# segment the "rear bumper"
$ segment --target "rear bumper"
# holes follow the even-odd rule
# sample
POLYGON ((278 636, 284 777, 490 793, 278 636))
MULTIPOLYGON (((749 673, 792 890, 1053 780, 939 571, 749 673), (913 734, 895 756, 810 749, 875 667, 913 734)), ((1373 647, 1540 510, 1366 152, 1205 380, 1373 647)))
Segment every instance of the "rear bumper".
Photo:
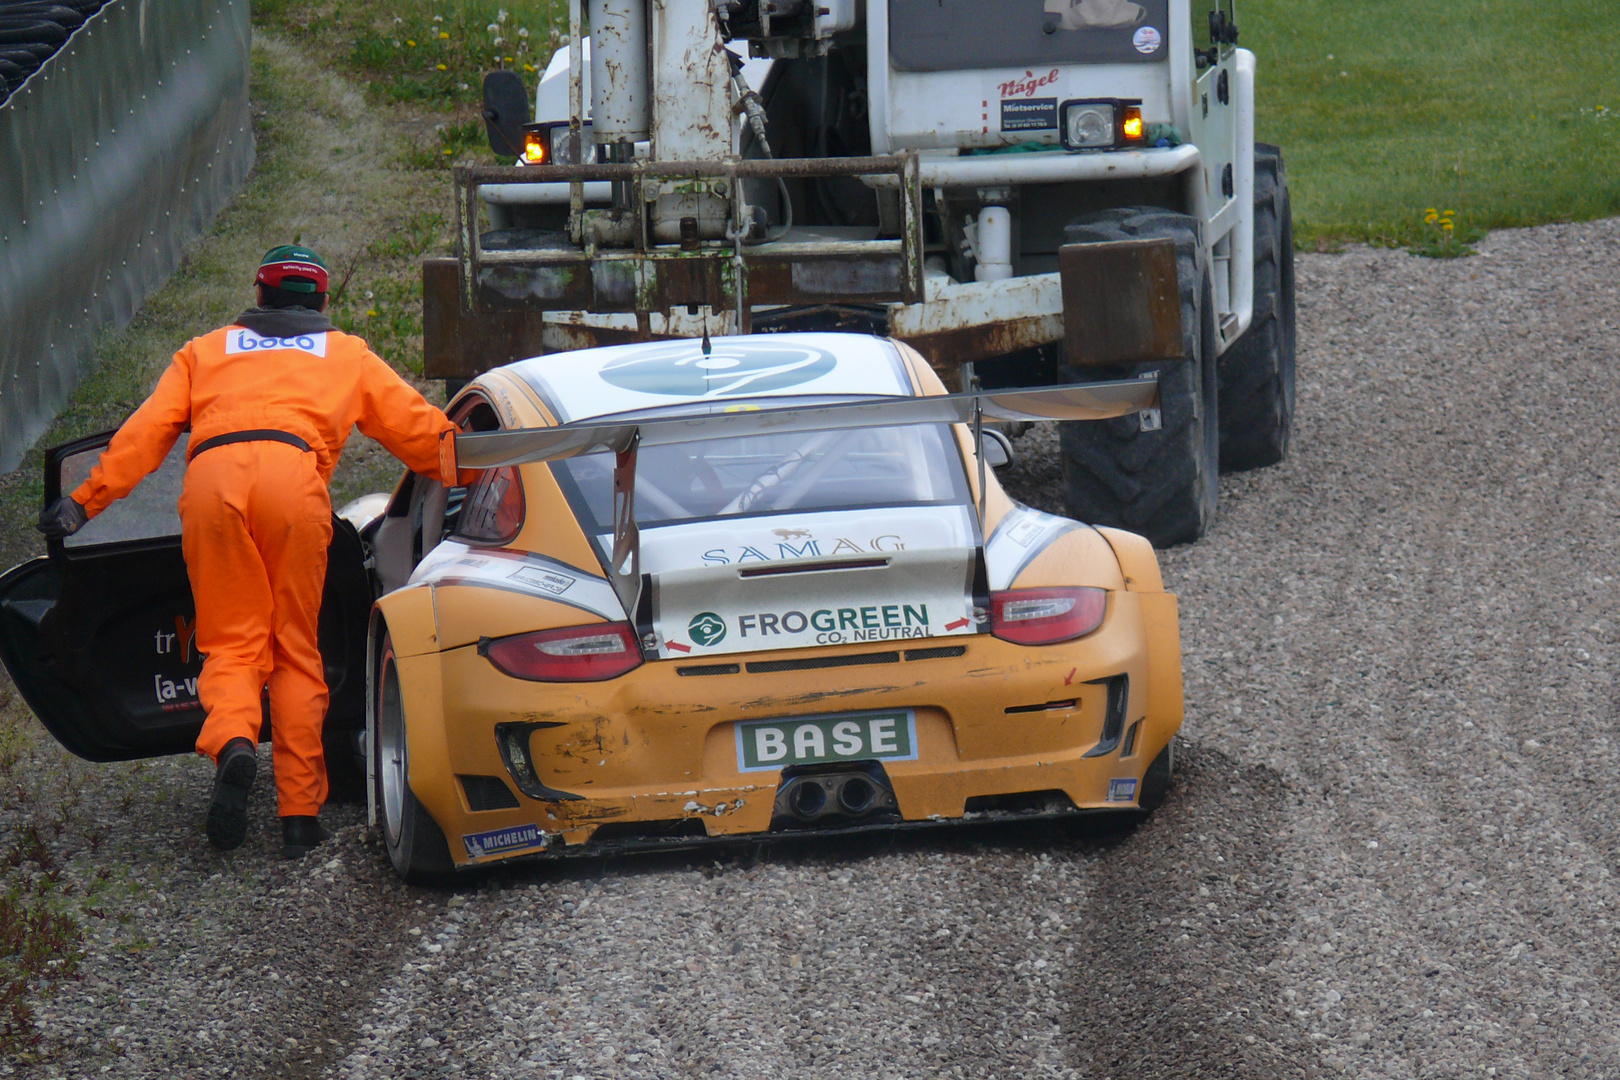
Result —
MULTIPOLYGON (((1150 762, 1179 729, 1182 713, 1179 642, 1174 595, 1119 593, 1102 628, 1080 641, 1032 649, 981 636, 966 640, 962 656, 907 660, 901 648, 892 662, 773 674, 681 675, 682 661, 659 661, 604 684, 539 684, 504 677, 470 647, 397 660, 406 703, 412 791, 443 829, 458 865, 477 865, 517 856, 619 850, 640 830, 681 832, 674 846, 703 839, 769 834, 780 772, 743 772, 737 758, 737 723, 908 707, 916 716, 916 759, 882 762, 903 824, 962 820, 971 801, 1036 792, 1059 792, 1078 810, 1130 810, 1150 762), (528 750, 543 784, 578 799, 533 799, 521 794, 498 749, 494 725, 513 722, 550 723, 529 735, 528 750), (498 777, 519 804, 505 809, 473 810, 462 777, 498 777), (1130 678, 1120 745, 1102 745, 1107 708, 1107 677, 1130 678), (615 844, 596 844, 597 831, 608 825, 615 844)), ((739 656, 741 664, 807 656, 801 652, 739 656)), ((877 651, 829 647, 815 655, 877 651)))

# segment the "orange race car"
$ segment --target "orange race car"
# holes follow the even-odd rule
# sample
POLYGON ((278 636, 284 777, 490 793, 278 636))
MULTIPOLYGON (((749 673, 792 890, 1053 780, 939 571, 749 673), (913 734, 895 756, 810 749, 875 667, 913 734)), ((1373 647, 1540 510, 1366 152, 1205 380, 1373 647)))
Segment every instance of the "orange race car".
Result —
MULTIPOLYGON (((982 420, 1097 419, 1156 407, 1156 385, 1142 380, 1040 390, 948 395, 924 360, 902 344, 858 335, 786 334, 637 344, 533 358, 485 373, 451 402, 462 465, 485 469, 466 490, 407 474, 395 492, 347 506, 333 546, 321 631, 333 704, 328 721, 329 764, 364 761, 375 820, 396 870, 408 880, 510 859, 653 848, 796 830, 847 831, 962 819, 1151 810, 1165 796, 1183 707, 1177 610, 1145 539, 1038 512, 1009 500, 987 469, 1005 450, 982 420)), ((173 507, 179 471, 169 466, 74 537, 0 579, 0 653, 41 720, 71 751, 100 760, 189 751, 200 721, 173 507)), ((104 436, 47 455, 47 500, 92 464, 104 436)))

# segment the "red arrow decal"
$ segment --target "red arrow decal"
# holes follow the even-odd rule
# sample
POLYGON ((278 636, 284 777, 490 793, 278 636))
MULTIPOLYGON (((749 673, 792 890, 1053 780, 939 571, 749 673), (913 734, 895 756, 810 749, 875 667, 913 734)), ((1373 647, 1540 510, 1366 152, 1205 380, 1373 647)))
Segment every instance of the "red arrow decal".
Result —
POLYGON ((969 620, 966 618, 961 618, 945 624, 944 629, 948 631, 952 631, 969 625, 969 620))
POLYGON ((666 648, 673 651, 678 651, 682 653, 691 653, 691 647, 682 643, 671 641, 666 641, 666 648))

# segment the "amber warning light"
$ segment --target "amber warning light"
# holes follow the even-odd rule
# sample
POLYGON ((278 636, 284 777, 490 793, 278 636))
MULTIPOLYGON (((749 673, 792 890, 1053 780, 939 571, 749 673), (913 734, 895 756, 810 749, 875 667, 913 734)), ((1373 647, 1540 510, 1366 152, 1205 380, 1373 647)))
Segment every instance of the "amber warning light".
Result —
POLYGON ((546 164, 549 153, 549 132, 545 129, 528 128, 524 132, 523 158, 527 164, 536 165, 546 164))
POLYGON ((1124 113, 1124 118, 1122 124, 1122 133, 1125 141, 1138 141, 1144 137, 1144 129, 1140 106, 1126 106, 1124 113))

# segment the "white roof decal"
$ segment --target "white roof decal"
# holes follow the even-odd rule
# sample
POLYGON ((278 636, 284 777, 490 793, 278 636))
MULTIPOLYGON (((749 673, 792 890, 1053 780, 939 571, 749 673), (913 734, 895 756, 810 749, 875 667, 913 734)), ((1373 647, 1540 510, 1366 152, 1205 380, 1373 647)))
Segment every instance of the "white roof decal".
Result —
POLYGON ((1052 515, 1018 504, 1001 519, 985 547, 985 556, 990 588, 994 591, 1008 589, 1036 556, 1060 536, 1085 526, 1073 520, 1052 515))
POLYGON ((713 338, 710 354, 704 355, 699 340, 683 339, 598 348, 537 357, 515 363, 508 369, 533 388, 563 423, 590 418, 664 408, 690 402, 711 402, 740 397, 781 396, 832 398, 856 396, 913 396, 912 388, 895 346, 885 339, 853 334, 783 334, 765 336, 713 338))
POLYGON ((442 586, 464 585, 508 591, 555 601, 593 613, 611 621, 624 619, 624 611, 611 585, 603 578, 542 556, 499 549, 473 548, 461 542, 446 540, 437 545, 422 561, 412 574, 409 583, 442 586))

